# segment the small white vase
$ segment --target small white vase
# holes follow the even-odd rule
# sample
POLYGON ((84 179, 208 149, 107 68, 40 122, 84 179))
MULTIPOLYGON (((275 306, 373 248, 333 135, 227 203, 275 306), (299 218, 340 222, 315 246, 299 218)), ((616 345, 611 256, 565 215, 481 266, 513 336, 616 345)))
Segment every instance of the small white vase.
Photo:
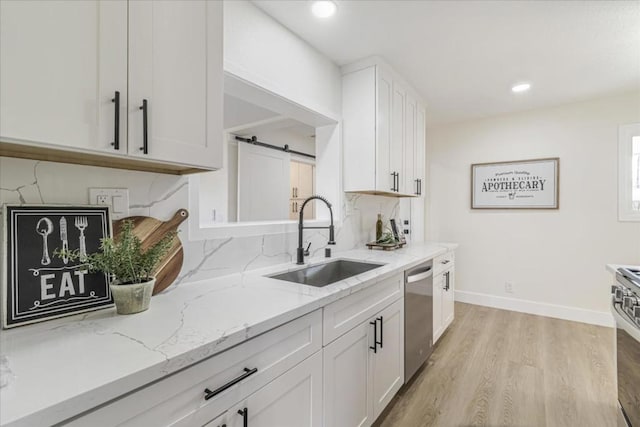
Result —
POLYGON ((152 277, 149 281, 141 283, 131 284, 120 284, 116 281, 110 284, 111 293, 113 297, 116 307, 117 314, 132 314, 146 311, 149 307, 150 301, 155 283, 156 279, 152 277))

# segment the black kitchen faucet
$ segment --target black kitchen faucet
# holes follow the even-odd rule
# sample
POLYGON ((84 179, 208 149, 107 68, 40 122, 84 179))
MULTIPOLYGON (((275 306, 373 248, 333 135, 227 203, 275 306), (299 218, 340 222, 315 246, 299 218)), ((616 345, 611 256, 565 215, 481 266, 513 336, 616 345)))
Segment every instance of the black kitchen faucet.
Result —
POLYGON ((298 237, 297 260, 296 264, 300 265, 304 264, 304 256, 309 254, 309 247, 305 250, 303 247, 303 229, 329 229, 329 238, 328 245, 336 245, 334 234, 333 214, 331 205, 323 196, 314 195, 305 200, 302 205, 299 212, 298 237), (308 202, 315 199, 323 201, 327 206, 330 212, 330 224, 328 227, 324 226, 311 226, 305 227, 303 224, 303 215, 304 209, 308 202))

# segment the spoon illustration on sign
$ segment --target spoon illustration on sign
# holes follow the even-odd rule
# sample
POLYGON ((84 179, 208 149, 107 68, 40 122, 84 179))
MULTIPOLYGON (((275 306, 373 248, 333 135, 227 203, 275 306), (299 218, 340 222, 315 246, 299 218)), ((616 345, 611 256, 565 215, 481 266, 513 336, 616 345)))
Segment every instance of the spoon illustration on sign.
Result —
POLYGON ((51 220, 46 217, 42 217, 38 222, 36 226, 36 230, 38 234, 42 236, 43 240, 43 253, 41 261, 41 265, 50 265, 51 261, 48 250, 48 235, 53 232, 53 224, 51 220))

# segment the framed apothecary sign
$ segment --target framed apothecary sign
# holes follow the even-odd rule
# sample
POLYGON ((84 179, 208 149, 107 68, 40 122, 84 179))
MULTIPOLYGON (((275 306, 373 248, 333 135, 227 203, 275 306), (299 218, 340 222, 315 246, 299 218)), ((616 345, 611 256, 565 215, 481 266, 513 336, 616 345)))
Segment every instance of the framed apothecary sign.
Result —
POLYGON ((506 162, 475 164, 471 165, 471 179, 472 183, 471 202, 472 209, 559 209, 559 158, 547 158, 506 162))
POLYGON ((109 210, 106 206, 84 206, 70 207, 34 205, 6 205, 3 210, 4 234, 2 303, 3 327, 7 328, 112 306, 113 302, 106 275, 101 273, 90 273, 82 265, 82 255, 99 251, 102 238, 110 237, 112 232, 109 210), (78 250, 81 258, 75 262, 53 252, 63 250, 78 250))

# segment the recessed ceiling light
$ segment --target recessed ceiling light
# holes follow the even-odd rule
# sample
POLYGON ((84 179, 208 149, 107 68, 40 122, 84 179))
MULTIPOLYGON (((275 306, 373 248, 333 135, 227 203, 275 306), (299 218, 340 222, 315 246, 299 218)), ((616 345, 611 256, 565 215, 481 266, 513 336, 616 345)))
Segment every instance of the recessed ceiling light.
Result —
POLYGON ((327 18, 333 16, 337 10, 337 6, 335 2, 328 0, 323 0, 319 1, 314 1, 312 5, 312 11, 315 16, 319 18, 327 18))
POLYGON ((530 83, 520 83, 515 85, 514 85, 511 90, 515 93, 519 93, 528 91, 530 89, 531 85, 530 83))

